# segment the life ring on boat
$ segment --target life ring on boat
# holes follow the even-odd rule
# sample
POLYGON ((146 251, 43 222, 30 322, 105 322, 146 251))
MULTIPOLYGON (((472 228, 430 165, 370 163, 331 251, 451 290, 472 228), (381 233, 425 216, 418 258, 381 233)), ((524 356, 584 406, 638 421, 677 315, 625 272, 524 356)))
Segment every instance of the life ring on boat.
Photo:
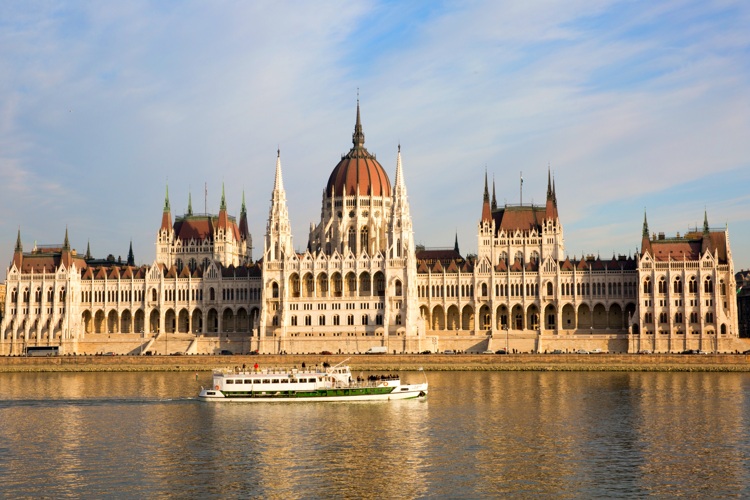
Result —
POLYGON ((215 385, 215 390, 219 390, 219 385, 215 385))
POLYGON ((388 386, 388 383, 387 382, 383 382, 381 385, 384 387, 388 386))

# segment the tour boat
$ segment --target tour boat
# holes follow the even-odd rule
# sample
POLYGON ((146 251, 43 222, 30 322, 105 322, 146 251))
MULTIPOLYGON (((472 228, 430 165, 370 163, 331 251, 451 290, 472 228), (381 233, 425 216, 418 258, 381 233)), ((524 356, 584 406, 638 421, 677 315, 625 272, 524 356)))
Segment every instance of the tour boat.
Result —
POLYGON ((349 366, 342 363, 331 367, 326 364, 323 368, 265 368, 261 369, 256 365, 251 371, 239 369, 214 371, 212 379, 212 387, 202 389, 198 397, 200 401, 217 402, 273 402, 290 401, 299 402, 322 401, 368 401, 425 398, 428 392, 428 384, 425 376, 425 382, 417 384, 402 384, 398 375, 385 375, 353 378, 349 366))

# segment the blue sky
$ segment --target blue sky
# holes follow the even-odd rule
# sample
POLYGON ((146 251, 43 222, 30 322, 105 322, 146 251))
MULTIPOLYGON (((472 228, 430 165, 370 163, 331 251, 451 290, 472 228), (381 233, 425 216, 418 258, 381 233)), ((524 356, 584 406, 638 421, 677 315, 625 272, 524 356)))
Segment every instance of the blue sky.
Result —
POLYGON ((94 256, 125 256, 132 239, 137 263, 152 263, 167 183, 174 217, 184 212, 191 192, 195 211, 204 210, 204 183, 208 185, 207 211, 217 212, 223 182, 230 214, 238 214, 244 190, 257 259, 261 254, 277 151, 280 147, 295 247, 304 248, 310 223, 319 219, 322 192, 331 170, 351 145, 358 88, 366 143, 392 177, 399 142, 417 241, 429 247, 452 246, 457 231, 462 252, 475 252, 485 170, 494 178, 499 203, 519 202, 519 172, 524 176, 524 202, 544 203, 548 165, 554 174, 568 255, 634 253, 639 246, 644 209, 651 229, 674 235, 702 222, 705 209, 712 227, 728 226, 736 269, 750 268, 750 29, 750 3, 738 1, 582 1, 538 2, 8 2, 0 4, 0 190, 0 262, 8 265, 20 226, 25 251, 35 244, 61 244, 67 226, 72 245, 83 253, 89 241, 94 256))

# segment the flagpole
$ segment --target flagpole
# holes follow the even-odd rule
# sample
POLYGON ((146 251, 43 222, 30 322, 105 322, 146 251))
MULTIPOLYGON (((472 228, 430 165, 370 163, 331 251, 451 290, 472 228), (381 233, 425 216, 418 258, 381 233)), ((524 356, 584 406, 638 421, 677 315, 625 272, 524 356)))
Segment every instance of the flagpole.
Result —
POLYGON ((520 204, 522 207, 523 203, 523 179, 522 170, 520 173, 520 204))

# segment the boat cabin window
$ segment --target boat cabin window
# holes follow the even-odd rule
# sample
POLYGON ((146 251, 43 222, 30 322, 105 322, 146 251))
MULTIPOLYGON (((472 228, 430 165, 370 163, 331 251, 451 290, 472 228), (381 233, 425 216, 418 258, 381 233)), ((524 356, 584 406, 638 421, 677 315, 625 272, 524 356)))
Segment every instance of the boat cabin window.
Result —
POLYGON ((266 384, 270 383, 270 379, 264 379, 263 378, 262 383, 266 384))
POLYGON ((290 383, 296 383, 298 382, 297 379, 290 379, 290 383))
POLYGON ((272 379, 272 383, 276 383, 277 384, 279 383, 279 379, 272 379))
POLYGON ((289 382, 288 379, 281 379, 280 382, 283 383, 287 383, 289 382))
POLYGON ((230 379, 228 379, 224 382, 227 384, 233 384, 234 382, 234 380, 230 379))
POLYGON ((246 379, 244 381, 245 384, 251 384, 252 382, 252 380, 246 379))

